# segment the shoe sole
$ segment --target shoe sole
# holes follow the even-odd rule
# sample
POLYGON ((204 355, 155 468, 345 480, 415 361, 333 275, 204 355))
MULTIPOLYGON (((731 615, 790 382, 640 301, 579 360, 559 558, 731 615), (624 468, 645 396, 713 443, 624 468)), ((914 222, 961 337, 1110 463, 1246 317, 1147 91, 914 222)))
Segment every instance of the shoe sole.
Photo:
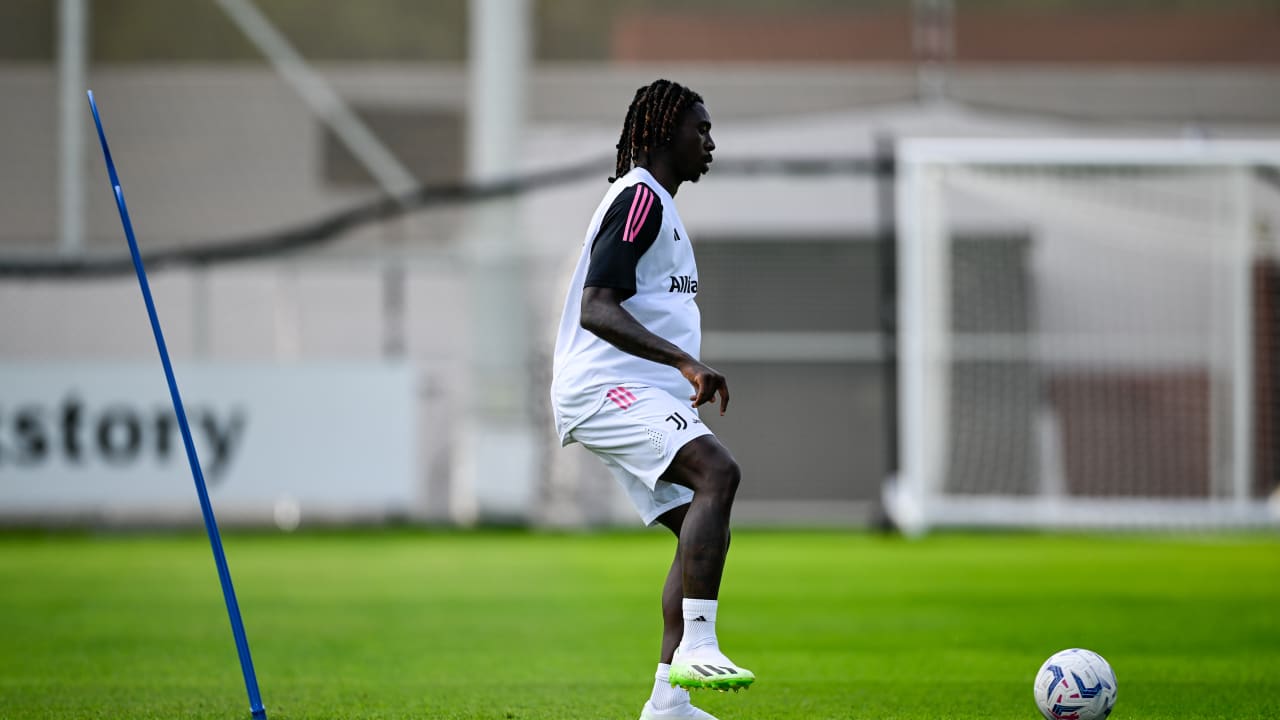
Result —
POLYGON ((645 714, 642 713, 639 720, 699 720, 707 718, 711 720, 715 720, 714 716, 708 714, 700 715, 687 715, 681 716, 667 715, 645 714))
POLYGON ((723 669, 714 666, 698 665, 692 665, 678 668, 674 667, 670 670, 669 678, 672 686, 682 687, 686 689, 713 689, 723 692, 731 690, 736 691, 747 689, 755 681, 754 675, 729 674, 723 669))

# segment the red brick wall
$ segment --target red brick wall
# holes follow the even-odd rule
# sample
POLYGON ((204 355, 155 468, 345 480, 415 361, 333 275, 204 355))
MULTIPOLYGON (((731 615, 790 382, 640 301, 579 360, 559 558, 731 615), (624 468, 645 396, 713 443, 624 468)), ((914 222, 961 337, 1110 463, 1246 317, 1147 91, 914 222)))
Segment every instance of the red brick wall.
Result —
POLYGON ((787 15, 763 16, 645 13, 623 15, 616 23, 613 34, 613 58, 624 61, 845 61, 908 60, 913 56, 909 16, 903 13, 808 17, 787 15))
POLYGON ((1159 373, 1144 371, 1131 373, 1124 372, 1059 374, 1050 379, 1049 392, 1060 421, 1065 472, 1069 492, 1076 495, 1202 497, 1208 493, 1210 480, 1210 437, 1208 376, 1204 372, 1188 371, 1159 373))
MULTIPOLYGON (((1103 63, 1280 63, 1280 10, 1215 10, 1211 8, 1179 11, 1128 10, 1106 11, 1078 11, 958 10, 955 19, 955 59, 960 62, 1103 63)), ((615 24, 612 38, 613 58, 621 61, 748 61, 903 62, 916 60, 910 14, 903 11, 809 16, 785 14, 718 14, 651 12, 622 14, 615 24)))
POLYGON ((956 20, 956 59, 960 61, 1000 62, 1004 61, 1085 63, 1092 62, 1137 63, 1280 63, 1280 12, 1220 12, 1196 10, 1179 12, 1123 11, 1099 12, 989 12, 958 13, 956 20))

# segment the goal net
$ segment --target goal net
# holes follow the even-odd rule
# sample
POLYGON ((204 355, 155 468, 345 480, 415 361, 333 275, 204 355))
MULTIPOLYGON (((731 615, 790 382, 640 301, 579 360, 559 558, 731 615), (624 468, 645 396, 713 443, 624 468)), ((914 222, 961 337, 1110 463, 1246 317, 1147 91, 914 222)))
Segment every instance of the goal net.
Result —
POLYGON ((1280 274, 1275 246, 1280 242, 1280 143, 1227 141, 908 140, 898 150, 899 467, 884 489, 886 510, 897 525, 912 534, 936 526, 1111 527, 1197 528, 1280 525, 1280 443, 1280 353, 1280 274))

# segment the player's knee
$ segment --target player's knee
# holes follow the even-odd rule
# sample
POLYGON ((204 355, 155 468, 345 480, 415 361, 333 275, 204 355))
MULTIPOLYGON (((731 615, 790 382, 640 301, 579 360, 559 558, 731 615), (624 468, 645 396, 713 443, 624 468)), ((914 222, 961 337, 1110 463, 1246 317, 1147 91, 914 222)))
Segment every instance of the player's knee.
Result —
POLYGON ((693 490, 696 494, 721 500, 732 501, 741 479, 741 470, 731 454, 717 442, 700 438, 690 443, 680 452, 665 478, 693 490))
POLYGON ((705 484, 708 490, 723 499, 731 501, 736 494, 741 478, 741 470, 734 458, 727 453, 719 453, 707 463, 706 471, 707 475, 705 484))

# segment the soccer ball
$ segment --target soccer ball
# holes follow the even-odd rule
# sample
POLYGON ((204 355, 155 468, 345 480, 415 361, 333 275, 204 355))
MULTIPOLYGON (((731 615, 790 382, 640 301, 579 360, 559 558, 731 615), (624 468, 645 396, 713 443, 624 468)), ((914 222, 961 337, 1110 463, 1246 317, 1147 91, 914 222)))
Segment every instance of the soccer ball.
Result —
POLYGON ((1055 653, 1044 662, 1037 673, 1034 684, 1034 695, 1038 708, 1047 720, 1100 720, 1110 715, 1117 697, 1117 684, 1114 672, 1106 660, 1096 653, 1086 649, 1072 648, 1055 653))

